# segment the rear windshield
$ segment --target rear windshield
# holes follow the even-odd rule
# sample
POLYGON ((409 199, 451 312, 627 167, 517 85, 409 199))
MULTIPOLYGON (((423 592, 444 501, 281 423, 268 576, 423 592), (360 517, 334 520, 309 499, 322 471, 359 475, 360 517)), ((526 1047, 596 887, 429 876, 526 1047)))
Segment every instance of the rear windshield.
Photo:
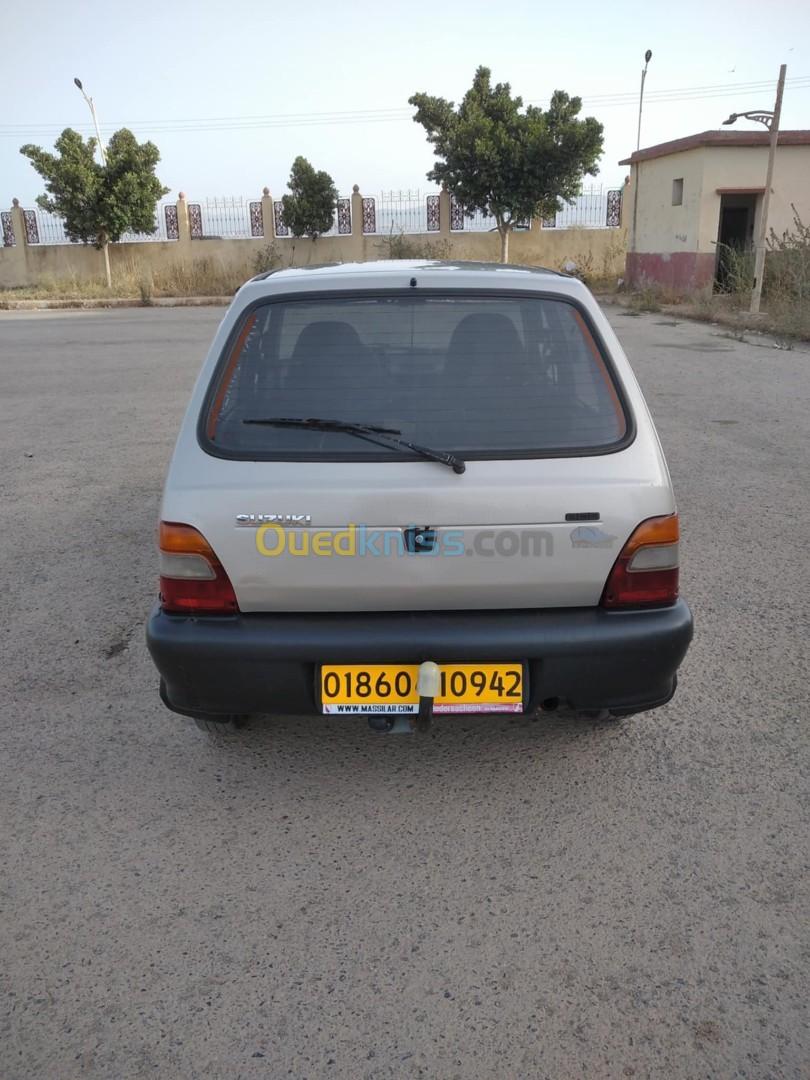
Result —
POLYGON ((248 312, 221 360, 209 394, 202 430, 209 451, 226 456, 288 460, 402 459, 402 454, 337 431, 246 424, 244 420, 262 418, 322 418, 393 428, 409 441, 471 458, 527 457, 574 452, 602 452, 620 442, 628 431, 625 413, 602 354, 578 310, 566 301, 532 297, 428 295, 385 295, 275 301, 248 312))

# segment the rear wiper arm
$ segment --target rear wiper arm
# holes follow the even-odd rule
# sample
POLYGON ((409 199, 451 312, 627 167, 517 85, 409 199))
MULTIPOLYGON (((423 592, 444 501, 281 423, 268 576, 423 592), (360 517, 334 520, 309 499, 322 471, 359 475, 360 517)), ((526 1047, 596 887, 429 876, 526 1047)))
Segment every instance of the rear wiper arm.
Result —
POLYGON ((353 431, 360 430, 385 434, 400 435, 401 433, 399 429, 350 422, 337 419, 329 419, 313 417, 306 418, 296 417, 270 417, 268 418, 251 418, 243 419, 242 423, 274 426, 307 427, 319 430, 353 431))
POLYGON ((464 473, 466 469, 465 462, 453 454, 432 449, 398 437, 401 433, 399 429, 387 428, 374 425, 356 423, 334 419, 314 418, 268 417, 269 418, 244 418, 242 423, 282 427, 300 427, 326 431, 336 431, 362 438, 380 445, 409 450, 419 456, 445 465, 458 474, 464 473))

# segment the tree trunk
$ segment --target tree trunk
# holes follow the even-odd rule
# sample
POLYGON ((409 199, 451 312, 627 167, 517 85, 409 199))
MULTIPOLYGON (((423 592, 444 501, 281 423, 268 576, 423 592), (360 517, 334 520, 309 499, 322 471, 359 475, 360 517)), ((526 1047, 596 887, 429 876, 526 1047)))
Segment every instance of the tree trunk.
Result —
POLYGON ((509 245, 509 234, 511 230, 511 225, 505 224, 499 227, 501 243, 501 263, 508 263, 509 245))
POLYGON ((102 248, 104 257, 105 268, 107 285, 108 289, 112 290, 112 282, 109 252, 109 243, 104 235, 102 248))

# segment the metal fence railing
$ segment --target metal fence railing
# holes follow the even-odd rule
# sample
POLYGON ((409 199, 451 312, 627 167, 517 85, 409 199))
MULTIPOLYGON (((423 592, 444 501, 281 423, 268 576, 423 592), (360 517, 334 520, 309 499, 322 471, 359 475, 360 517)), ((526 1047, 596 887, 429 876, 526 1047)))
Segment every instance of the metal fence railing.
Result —
POLYGON ((155 220, 156 230, 153 234, 135 233, 129 232, 122 234, 120 242, 145 242, 161 240, 164 241, 170 239, 167 233, 165 205, 174 206, 174 202, 158 204, 155 210, 155 220))
MULTIPOLYGON (((403 233, 408 234, 426 233, 438 231, 438 219, 433 216, 429 208, 431 201, 437 199, 439 192, 424 192, 419 189, 401 189, 397 190, 382 191, 376 199, 376 233, 386 235, 403 233)), ((471 217, 463 217, 463 229, 467 231, 488 231, 495 228, 494 219, 478 211, 471 217)), ((454 207, 451 217, 451 231, 457 231, 461 221, 459 208, 454 207)))
MULTIPOLYGON (((584 187, 571 204, 564 204, 563 209, 556 214, 553 219, 543 219, 542 228, 603 228, 608 226, 610 191, 599 185, 584 187)), ((451 212, 451 231, 493 231, 496 227, 494 218, 476 210, 472 217, 465 215, 461 209, 454 206, 451 212)), ((527 220, 515 228, 527 228, 531 224, 527 220)))
MULTIPOLYGON (((263 210, 264 202, 240 197, 217 197, 187 204, 191 239, 219 238, 284 237, 290 234, 281 221, 282 202, 274 201, 272 222, 263 210)), ((440 198, 438 193, 412 189, 390 189, 362 199, 362 233, 366 235, 384 235, 436 233, 448 226, 440 220, 440 198)), ((542 228, 579 228, 590 229, 616 227, 621 223, 622 190, 593 185, 583 188, 573 201, 551 218, 542 220, 542 228)), ((24 210, 25 239, 28 244, 56 245, 69 243, 62 218, 37 208, 24 210)), ((125 244, 179 239, 178 204, 170 200, 159 203, 155 209, 155 232, 151 234, 126 233, 120 238, 125 244)), ((494 218, 478 210, 470 216, 451 198, 449 227, 451 232, 493 232, 496 227, 494 218)), ((352 231, 352 198, 342 195, 336 206, 331 227, 323 236, 349 235, 352 231)), ((3 229, 11 236, 11 217, 8 213, 3 229)), ((525 222, 516 228, 528 228, 531 223, 525 222)))
POLYGON ((71 242, 65 232, 63 219, 51 213, 38 209, 32 212, 35 216, 38 229, 39 238, 38 242, 43 245, 67 244, 71 242))
POLYGON ((485 214, 480 210, 476 210, 471 217, 465 214, 461 208, 451 204, 451 231, 466 231, 487 232, 496 230, 497 226, 493 216, 485 214))
MULTIPOLYGON (((435 224, 428 224, 428 200, 437 193, 423 192, 418 189, 382 191, 376 200, 376 232, 381 234, 396 233, 421 233, 435 230, 435 224)), ((553 220, 545 220, 542 225, 547 228, 607 228, 609 191, 600 185, 584 187, 571 204, 566 204, 553 220)), ((452 202, 450 227, 452 232, 490 232, 496 229, 495 218, 477 209, 472 215, 465 214, 462 208, 452 202)), ((527 228, 531 224, 527 221, 516 227, 527 228)))
MULTIPOLYGON (((45 246, 68 244, 72 242, 66 234, 64 219, 55 214, 38 209, 25 211, 29 242, 45 246)), ((165 204, 159 204, 155 211, 156 231, 152 234, 127 232, 121 235, 120 243, 136 243, 168 239, 166 225, 165 204)))
MULTIPOLYGON (((327 237, 332 236, 349 235, 352 231, 351 198, 347 196, 340 196, 332 215, 332 223, 329 229, 318 235, 327 237)), ((274 220, 271 227, 266 220, 263 224, 264 236, 291 237, 290 229, 282 221, 283 207, 282 200, 278 200, 273 203, 274 220)))
POLYGON ((213 197, 199 203, 201 214, 203 237, 244 238, 251 238, 250 201, 242 197, 213 197))
POLYGON ((423 192, 419 189, 391 190, 380 192, 376 202, 376 228, 378 233, 386 235, 404 233, 414 234, 428 232, 428 195, 439 193, 423 192))
POLYGON ((330 236, 346 235, 351 233, 351 199, 347 196, 340 196, 335 209, 333 212, 333 218, 332 227, 321 235, 330 236))
POLYGON ((607 226, 608 191, 600 185, 594 185, 583 188, 572 204, 564 204, 563 209, 557 213, 554 227, 559 228, 579 227, 584 228, 603 228, 607 226))

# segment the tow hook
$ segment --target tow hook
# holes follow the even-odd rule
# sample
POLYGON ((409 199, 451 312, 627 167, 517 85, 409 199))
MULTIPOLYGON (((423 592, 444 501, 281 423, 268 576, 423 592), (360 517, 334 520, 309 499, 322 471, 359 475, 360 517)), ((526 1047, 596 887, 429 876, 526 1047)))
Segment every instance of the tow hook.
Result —
POLYGON ((432 725, 434 700, 439 693, 441 680, 439 666, 431 661, 425 661, 419 667, 417 681, 417 691, 419 695, 419 713, 408 716, 379 713, 368 715, 367 720, 370 728, 375 732, 400 734, 411 731, 422 733, 427 732, 432 725))
POLYGON ((438 695, 440 686, 440 670, 437 664, 431 661, 424 661, 419 668, 417 683, 417 689, 419 696, 419 711, 413 721, 413 729, 418 732, 423 733, 428 731, 432 723, 434 699, 438 695))
POLYGON ((372 714, 367 717, 369 727, 374 731, 380 733, 403 734, 412 734, 412 728, 406 716, 395 716, 388 714, 372 714))
POLYGON ((373 731, 381 733, 387 733, 391 731, 394 725, 394 717, 387 714, 370 714, 367 718, 369 726, 373 731))

